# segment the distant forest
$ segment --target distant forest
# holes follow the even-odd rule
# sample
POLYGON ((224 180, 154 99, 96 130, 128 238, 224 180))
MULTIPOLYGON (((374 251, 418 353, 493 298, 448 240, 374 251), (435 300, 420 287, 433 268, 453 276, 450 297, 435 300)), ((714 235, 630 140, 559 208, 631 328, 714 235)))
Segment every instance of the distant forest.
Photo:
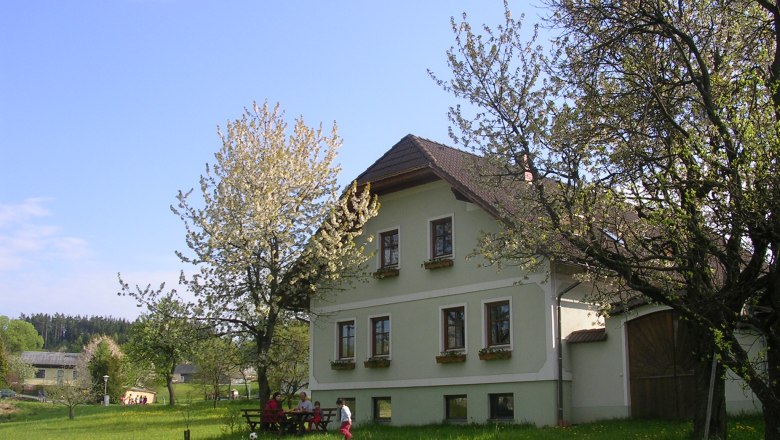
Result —
POLYGON ((60 313, 53 315, 39 313, 30 315, 21 314, 20 319, 32 324, 44 340, 44 350, 49 351, 81 352, 82 348, 95 336, 104 335, 112 337, 117 343, 121 345, 127 342, 129 331, 132 323, 120 318, 93 316, 89 317, 75 316, 67 316, 60 313))

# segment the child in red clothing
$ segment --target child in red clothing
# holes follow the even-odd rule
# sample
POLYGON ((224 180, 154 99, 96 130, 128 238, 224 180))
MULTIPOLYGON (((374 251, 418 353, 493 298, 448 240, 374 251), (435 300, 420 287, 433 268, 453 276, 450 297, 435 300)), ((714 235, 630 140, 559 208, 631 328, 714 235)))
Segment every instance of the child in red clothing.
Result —
POLYGON ((322 420, 322 415, 320 402, 316 401, 313 408, 312 415, 308 423, 308 431, 312 431, 312 428, 319 433, 319 424, 322 420))
POLYGON ((344 440, 349 440, 352 438, 352 434, 350 433, 351 425, 351 412, 349 408, 345 405, 343 399, 338 398, 336 402, 337 406, 339 409, 339 420, 341 424, 340 429, 340 433, 344 435, 344 440))

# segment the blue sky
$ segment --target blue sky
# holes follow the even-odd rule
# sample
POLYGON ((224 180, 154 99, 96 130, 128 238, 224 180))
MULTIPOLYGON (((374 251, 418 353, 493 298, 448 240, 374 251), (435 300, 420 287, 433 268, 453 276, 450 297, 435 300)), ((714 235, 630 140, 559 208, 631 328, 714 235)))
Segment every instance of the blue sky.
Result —
MULTIPOLYGON (((175 288, 180 269, 187 269, 173 253, 185 249, 183 224, 169 209, 178 190, 193 188, 220 145, 215 128, 239 116, 254 101, 280 102, 290 121, 301 114, 309 125, 337 123, 344 142, 339 154, 342 184, 349 182, 408 132, 449 145, 447 108, 456 102, 430 79, 427 68, 447 77, 445 52, 454 42, 449 19, 466 11, 473 24, 499 24, 503 17, 501 0, 298 1, 100 0, 7 0, 0 5, 0 307, 0 314, 15 318, 21 313, 57 313, 135 318, 141 311, 131 299, 118 297, 117 271, 131 284, 166 283, 175 288)), ((523 2, 513 2, 513 12, 535 17, 544 12, 523 2)))

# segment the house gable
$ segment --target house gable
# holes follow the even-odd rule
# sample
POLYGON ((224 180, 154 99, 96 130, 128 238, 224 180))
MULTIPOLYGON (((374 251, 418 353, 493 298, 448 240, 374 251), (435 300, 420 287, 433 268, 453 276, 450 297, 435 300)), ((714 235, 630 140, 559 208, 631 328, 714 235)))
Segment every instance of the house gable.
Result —
POLYGON ((449 185, 456 199, 473 203, 496 217, 500 211, 500 207, 508 203, 506 192, 482 185, 477 181, 479 177, 496 177, 499 173, 492 171, 483 158, 433 141, 409 134, 398 142, 356 178, 358 185, 371 184, 372 192, 382 195, 443 179, 449 185))

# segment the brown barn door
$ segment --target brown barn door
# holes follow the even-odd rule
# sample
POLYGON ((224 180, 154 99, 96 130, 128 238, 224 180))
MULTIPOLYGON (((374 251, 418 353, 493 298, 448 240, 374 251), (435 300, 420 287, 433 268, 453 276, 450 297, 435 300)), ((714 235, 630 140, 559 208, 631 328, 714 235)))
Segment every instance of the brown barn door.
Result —
POLYGON ((694 388, 692 355, 693 341, 686 322, 678 319, 673 311, 662 311, 640 317, 627 323, 631 406, 632 417, 647 418, 680 419, 691 419, 693 415, 693 392, 694 388))

